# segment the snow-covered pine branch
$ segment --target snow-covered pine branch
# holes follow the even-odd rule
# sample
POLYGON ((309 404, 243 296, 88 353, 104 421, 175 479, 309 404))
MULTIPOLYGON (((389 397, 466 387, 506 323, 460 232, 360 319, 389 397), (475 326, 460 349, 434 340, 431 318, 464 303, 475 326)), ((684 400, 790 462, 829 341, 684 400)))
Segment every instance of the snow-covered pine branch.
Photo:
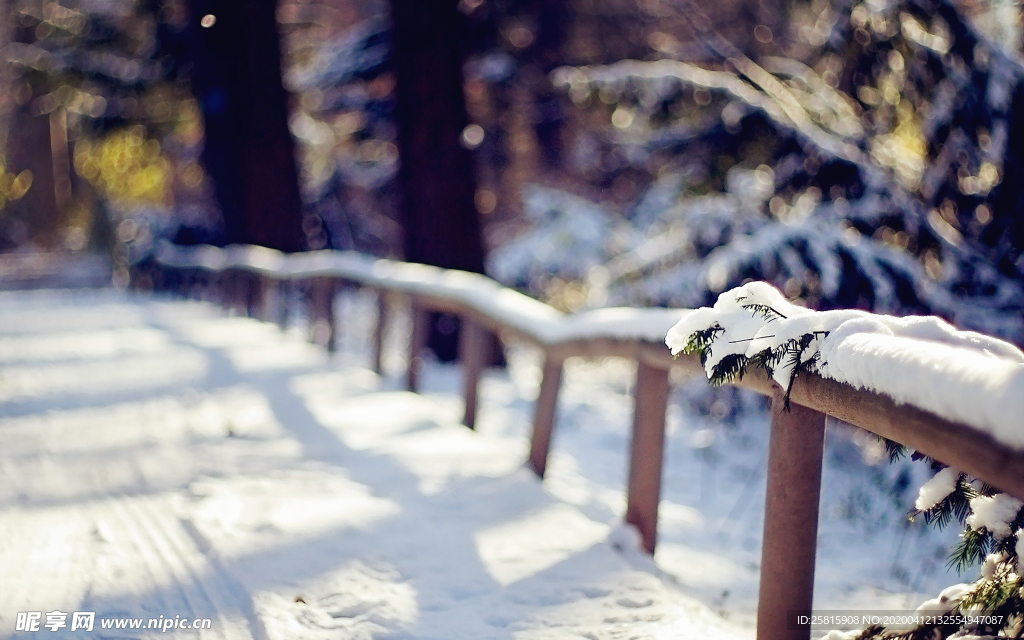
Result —
MULTIPOLYGON (((788 394, 796 377, 806 371, 862 388, 868 389, 979 429, 1014 447, 1024 448, 1024 353, 1009 343, 969 331, 959 331, 937 317, 891 317, 854 310, 812 311, 788 302, 780 292, 764 282, 752 282, 721 294, 713 307, 689 311, 669 332, 665 340, 673 354, 698 353, 712 383, 724 383, 743 375, 749 367, 762 366, 788 394)), ((946 466, 922 486, 911 513, 941 527, 956 519, 965 529, 949 563, 960 571, 980 563, 981 575, 974 583, 955 585, 917 609, 922 613, 980 613, 1003 615, 998 626, 961 628, 993 632, 1018 629, 1024 605, 1024 503, 956 470, 946 466)), ((859 638, 930 637, 931 627, 921 627, 904 636, 876 628, 859 638)))
MULTIPOLYGON (((972 582, 953 585, 918 607, 917 612, 924 614, 945 614, 986 615, 993 624, 964 622, 945 626, 942 638, 956 631, 967 637, 1018 637, 1024 626, 1024 514, 1024 503, 954 469, 945 466, 921 487, 911 517, 923 512, 926 521, 942 527, 954 520, 964 527, 960 542, 950 553, 949 566, 960 572, 980 564, 979 576, 972 582)), ((866 639, 932 637, 936 625, 922 625, 902 635, 880 629, 873 634, 857 636, 866 639)))
POLYGON ((775 288, 765 282, 752 282, 721 294, 714 306, 690 311, 668 332, 666 343, 674 353, 699 352, 710 380, 726 382, 741 374, 749 366, 763 366, 783 389, 788 391, 795 377, 805 370, 859 388, 877 392, 986 432, 1010 446, 1024 448, 1024 430, 1019 417, 1024 414, 1024 353, 1012 344, 971 331, 960 331, 938 317, 916 316, 900 318, 854 310, 813 311, 791 303, 775 288), (695 337, 711 329, 717 329, 706 342, 695 341, 695 337))
POLYGON ((526 289, 546 298, 550 298, 546 289, 549 282, 556 278, 568 281, 586 280, 591 270, 608 262, 611 257, 626 252, 637 244, 639 234, 625 221, 611 214, 602 206, 561 190, 534 185, 525 185, 523 198, 524 215, 531 224, 530 229, 493 250, 488 257, 488 272, 496 279, 506 285, 526 289))

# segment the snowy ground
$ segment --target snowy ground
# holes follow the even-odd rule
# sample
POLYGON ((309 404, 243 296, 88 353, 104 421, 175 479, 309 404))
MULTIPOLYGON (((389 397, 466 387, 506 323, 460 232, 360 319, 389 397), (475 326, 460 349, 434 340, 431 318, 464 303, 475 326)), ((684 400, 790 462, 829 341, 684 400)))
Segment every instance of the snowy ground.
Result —
MULTIPOLYGON (((17 611, 97 611, 97 618, 213 617, 212 637, 237 638, 715 638, 752 637, 764 481, 765 417, 760 399, 726 390, 711 393, 703 383, 678 385, 670 412, 659 548, 655 561, 612 543, 624 539, 621 528, 632 369, 625 362, 569 362, 563 392, 553 457, 544 486, 523 468, 532 402, 539 379, 538 355, 526 347, 509 349, 510 370, 485 375, 477 434, 460 427, 459 369, 428 364, 422 395, 401 391, 403 319, 394 325, 382 379, 365 368, 373 304, 363 295, 346 295, 337 301, 342 327, 339 352, 331 358, 305 342, 300 319, 288 333, 249 319, 231 318, 204 304, 133 298, 110 292, 6 292, 0 300, 0 638, 14 637, 17 611)), ((946 546, 955 534, 900 523, 926 471, 917 465, 870 464, 874 443, 838 426, 829 433, 816 597, 818 608, 905 609, 956 580, 943 568, 946 546), (892 484, 906 487, 904 496, 893 497, 892 484)), ((94 637, 125 637, 125 632, 109 630, 94 637)))
POLYGON ((0 294, 0 389, 3 417, 0 423, 0 637, 14 637, 17 611, 97 611, 99 617, 213 617, 212 638, 528 638, 737 637, 724 621, 666 581, 639 556, 629 561, 608 542, 610 525, 551 495, 522 466, 522 439, 475 434, 458 425, 460 401, 450 393, 412 394, 396 390, 396 379, 379 380, 348 352, 330 360, 299 337, 247 319, 228 318, 204 305, 130 300, 111 294, 0 294))

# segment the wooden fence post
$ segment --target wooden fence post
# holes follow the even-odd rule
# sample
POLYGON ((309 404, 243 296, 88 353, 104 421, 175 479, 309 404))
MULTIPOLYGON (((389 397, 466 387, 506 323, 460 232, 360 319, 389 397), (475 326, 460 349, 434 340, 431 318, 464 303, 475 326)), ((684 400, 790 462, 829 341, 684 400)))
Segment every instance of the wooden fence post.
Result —
POLYGON ((406 379, 406 389, 414 392, 418 391, 418 382, 422 359, 421 354, 427 343, 429 335, 429 311, 423 307, 413 297, 411 308, 411 315, 412 327, 410 339, 410 346, 406 379))
POLYGON ((259 310, 257 302, 260 294, 259 289, 260 283, 257 275, 247 270, 240 271, 241 289, 241 297, 240 302, 243 315, 250 318, 257 318, 259 310))
POLYGON ((669 391, 669 370, 655 367, 639 360, 634 396, 635 402, 627 496, 627 508, 625 520, 636 527, 640 532, 644 549, 653 554, 656 545, 658 508, 660 499, 666 411, 669 391))
POLYGON ((174 292, 180 297, 187 299, 195 300, 199 298, 197 291, 196 279, 191 273, 192 270, 182 269, 178 269, 176 273, 179 283, 177 288, 174 292))
POLYGON ((203 302, 216 302, 217 276, 209 271, 201 271, 197 269, 194 275, 191 274, 188 285, 192 300, 199 300, 203 302))
POLYGON ((273 276, 265 274, 260 274, 255 276, 256 282, 258 286, 257 293, 257 316, 260 320, 270 322, 278 322, 280 317, 280 307, 282 303, 281 296, 281 280, 273 276))
POLYGON ((335 348, 335 341, 336 323, 333 305, 336 291, 335 281, 328 277, 315 277, 311 283, 310 301, 311 309, 311 340, 316 344, 324 346, 329 352, 333 352, 335 348))
POLYGON ((289 317, 289 304, 291 288, 291 281, 276 278, 272 280, 272 298, 274 302, 272 313, 268 319, 276 323, 281 330, 286 330, 288 325, 289 317))
POLYGON ((550 354, 545 354, 541 384, 534 410, 533 430, 529 460, 530 465, 537 475, 543 479, 546 469, 546 464, 549 453, 557 405, 557 399, 561 382, 564 360, 559 357, 554 357, 550 354))
POLYGON ((795 615, 799 612, 809 613, 812 607, 825 419, 824 414, 793 403, 790 410, 785 410, 783 391, 776 387, 772 400, 772 413, 757 620, 757 637, 761 640, 807 640, 810 636, 810 626, 796 626, 795 615))
MULTIPOLYGON (((193 277, 189 279, 184 278, 188 271, 183 270, 179 270, 177 274, 181 280, 181 285, 180 295, 186 299, 197 300, 201 299, 203 290, 199 285, 202 284, 197 278, 193 277)), ((160 267, 154 277, 154 289, 162 290, 168 287, 168 280, 167 275, 169 271, 166 267, 160 267)))
POLYGON ((240 269, 233 269, 233 288, 232 307, 238 317, 248 317, 248 301, 249 287, 248 274, 244 271, 240 269))
POLYGON ((248 295, 249 291, 247 274, 244 270, 236 269, 233 272, 234 285, 233 286, 233 296, 232 304, 235 311, 235 315, 241 317, 248 317, 248 295))
POLYGON ((265 319, 263 315, 266 291, 264 278, 260 275, 252 272, 246 271, 244 274, 244 285, 245 296, 244 301, 246 316, 261 320, 265 319))
POLYGON ((231 293, 230 295, 231 285, 230 271, 224 270, 215 273, 215 294, 218 303, 224 312, 228 312, 230 308, 231 293))
POLYGON ((463 315, 461 319, 461 325, 459 347, 459 358, 463 366, 465 409, 463 424, 471 429, 475 428, 478 399, 479 378, 484 367, 486 352, 490 344, 488 339, 489 335, 479 324, 467 315, 463 315))
POLYGON ((246 315, 247 311, 246 298, 246 282, 244 272, 238 269, 232 269, 230 273, 230 283, 231 299, 230 303, 233 315, 241 317, 246 315))
POLYGON ((243 277, 240 271, 232 268, 222 272, 222 294, 224 301, 224 306, 230 315, 242 315, 245 309, 243 296, 244 292, 242 279, 243 277))
POLYGON ((382 361, 385 337, 389 313, 389 305, 386 290, 382 289, 377 289, 377 320, 374 335, 373 350, 371 356, 371 362, 373 371, 379 375, 382 373, 382 361))

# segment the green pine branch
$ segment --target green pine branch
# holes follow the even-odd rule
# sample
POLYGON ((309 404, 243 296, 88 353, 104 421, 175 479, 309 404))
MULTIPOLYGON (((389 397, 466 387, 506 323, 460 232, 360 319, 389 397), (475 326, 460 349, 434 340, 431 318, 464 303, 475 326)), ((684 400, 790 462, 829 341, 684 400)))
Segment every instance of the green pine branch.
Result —
POLYGON ((971 483, 965 474, 960 474, 953 492, 930 509, 922 512, 912 508, 909 515, 912 519, 919 515, 923 515, 926 524, 934 524, 941 529, 954 520, 963 525, 970 514, 970 500, 977 496, 978 492, 971 483))
POLYGON ((960 610, 969 610, 979 607, 984 614, 991 614, 1011 604, 1010 611, 1020 615, 1024 615, 1024 609, 1016 608, 1016 604, 1021 598, 1020 590, 1024 581, 1013 572, 1017 562, 1015 557, 1008 557, 997 565, 995 572, 991 579, 979 581, 976 588, 967 594, 959 605, 960 610))
POLYGON ((741 305, 743 308, 749 310, 756 316, 760 316, 770 322, 776 320, 785 319, 787 317, 769 305, 753 303, 741 305))
MULTIPOLYGON (((817 337, 827 335, 827 331, 817 331, 805 334, 787 341, 778 347, 764 349, 750 357, 740 354, 731 354, 723 358, 710 372, 709 381, 714 386, 720 386, 741 378, 749 366, 762 367, 771 377, 781 362, 788 362, 791 367, 790 378, 784 399, 786 410, 790 405, 790 393, 795 380, 801 372, 813 371, 819 361, 818 353, 807 359, 804 354, 817 337)), ((687 354, 698 353, 702 364, 706 365, 707 360, 714 342, 726 330, 717 323, 710 327, 694 332, 688 337, 682 352, 687 354)), ((743 306, 768 320, 785 319, 783 315, 767 305, 752 304, 743 306)))
MULTIPOLYGON (((996 542, 990 532, 965 526, 960 541, 950 553, 947 566, 961 572, 982 562, 989 553, 1000 550, 1007 555, 993 580, 981 580, 953 612, 979 605, 987 612, 1003 615, 1004 624, 999 628, 988 629, 993 635, 1004 630, 1020 629, 1015 637, 1024 638, 1024 580, 1011 573, 1011 568, 1017 566, 1016 533, 996 542)), ((790 377, 784 405, 789 410, 790 391, 800 372, 813 371, 818 364, 819 354, 805 360, 805 353, 815 338, 828 332, 812 332, 787 341, 775 348, 764 349, 750 357, 740 354, 732 354, 725 357, 712 369, 709 381, 714 387, 740 379, 749 366, 761 367, 771 376, 782 363, 790 365, 790 377)), ((963 526, 971 512, 970 500, 980 495, 989 496, 999 493, 997 489, 986 484, 977 489, 966 474, 960 474, 953 491, 935 506, 922 512, 915 509, 910 510, 910 519, 922 514, 926 523, 942 528, 955 521, 963 526)), ((948 625, 940 627, 928 625, 905 631, 887 631, 881 626, 868 627, 857 636, 857 640, 932 640, 937 632, 943 638, 959 630, 948 625)), ((692 334, 683 349, 683 353, 699 353, 701 362, 705 364, 713 344, 726 329, 717 324, 692 334)), ((909 450, 904 445, 880 436, 891 463, 906 457, 909 450)), ((769 321, 786 318, 768 305, 751 304, 742 306, 769 321)), ((1016 532, 1024 528, 1024 507, 1011 522, 1011 531, 1016 532)), ((924 459, 935 467, 939 465, 923 454, 912 452, 912 460, 924 459)))
POLYGON ((709 379, 710 385, 718 387, 741 378, 749 362, 749 358, 741 354, 731 354, 726 356, 715 366, 709 379))
POLYGON ((908 449, 906 446, 882 436, 877 436, 878 440, 885 446, 890 463, 894 463, 906 456, 908 449))
POLYGON ((992 546, 992 538, 990 534, 967 527, 961 535, 961 540, 951 552, 947 564, 947 568, 955 568, 958 574, 970 567, 983 561, 992 546))
POLYGON ((702 365, 706 362, 707 355, 714 341, 720 333, 724 332, 724 329, 717 323, 706 329, 695 332, 688 337, 681 353, 688 354, 692 354, 696 353, 700 354, 700 358, 702 365))
POLYGON ((764 369, 770 374, 778 364, 784 356, 786 351, 784 344, 776 348, 767 348, 753 355, 750 359, 750 364, 764 369))

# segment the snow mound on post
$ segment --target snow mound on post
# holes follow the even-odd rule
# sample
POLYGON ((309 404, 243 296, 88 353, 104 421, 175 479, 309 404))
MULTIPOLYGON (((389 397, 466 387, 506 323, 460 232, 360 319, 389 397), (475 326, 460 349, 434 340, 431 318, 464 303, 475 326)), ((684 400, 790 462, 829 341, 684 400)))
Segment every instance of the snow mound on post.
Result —
POLYGON ((798 368, 862 389, 871 390, 987 432, 1006 444, 1024 448, 1024 353, 1011 344, 974 332, 958 330, 938 317, 895 317, 854 310, 812 311, 789 303, 780 292, 764 282, 753 282, 723 293, 712 308, 701 308, 688 313, 667 333, 666 342, 673 353, 700 351, 708 378, 723 378, 723 369, 737 370, 736 363, 767 363, 774 380, 787 391, 798 368))

